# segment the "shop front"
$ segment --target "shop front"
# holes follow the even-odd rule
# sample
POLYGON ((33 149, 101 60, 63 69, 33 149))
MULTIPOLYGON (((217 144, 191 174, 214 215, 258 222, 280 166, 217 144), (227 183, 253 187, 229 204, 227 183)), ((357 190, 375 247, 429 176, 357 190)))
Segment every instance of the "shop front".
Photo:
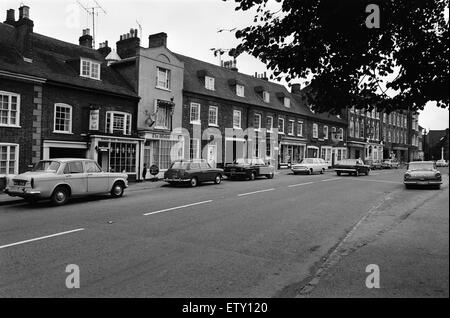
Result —
POLYGON ((140 160, 142 149, 143 139, 137 138, 116 137, 96 135, 91 135, 90 152, 89 157, 97 161, 98 163, 104 171, 117 172, 123 172, 129 175, 129 180, 133 181, 141 178, 139 173, 141 165, 141 160, 140 160))
POLYGON ((148 132, 143 135, 145 139, 144 150, 143 162, 149 167, 156 165, 160 171, 164 171, 168 169, 173 161, 176 159, 184 157, 183 152, 184 147, 179 147, 179 153, 176 157, 172 157, 172 148, 178 144, 181 140, 181 137, 175 136, 169 132, 157 133, 152 132, 148 132))
POLYGON ((293 139, 286 139, 281 139, 280 146, 279 158, 280 165, 288 165, 298 163, 305 157, 306 151, 306 144, 304 144, 302 140, 291 138, 293 139))

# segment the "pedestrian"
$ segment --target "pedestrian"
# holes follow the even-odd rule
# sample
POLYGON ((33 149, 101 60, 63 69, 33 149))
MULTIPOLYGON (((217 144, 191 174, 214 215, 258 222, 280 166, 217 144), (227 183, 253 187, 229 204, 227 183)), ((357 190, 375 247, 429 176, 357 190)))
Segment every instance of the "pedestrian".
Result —
POLYGON ((147 171, 147 165, 145 162, 144 165, 142 173, 142 177, 145 182, 147 171))

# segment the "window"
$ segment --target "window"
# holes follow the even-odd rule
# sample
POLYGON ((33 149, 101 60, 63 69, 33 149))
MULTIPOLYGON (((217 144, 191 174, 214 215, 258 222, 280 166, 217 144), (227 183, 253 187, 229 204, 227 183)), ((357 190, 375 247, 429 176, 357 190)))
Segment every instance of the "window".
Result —
POLYGON ((72 131, 72 108, 70 105, 62 104, 59 103, 54 105, 54 132, 57 133, 71 133, 72 131))
POLYGON ((329 132, 328 131, 328 126, 325 125, 323 128, 324 139, 328 139, 329 132))
POLYGON ((121 134, 130 135, 131 133, 131 114, 122 112, 107 112, 106 121, 106 131, 107 133, 116 134, 121 134))
POLYGON ((190 159, 200 159, 200 139, 192 138, 190 140, 190 159))
POLYGON ((284 106, 288 108, 290 108, 290 99, 286 97, 284 97, 284 106))
POLYGON ((205 87, 206 89, 214 91, 215 89, 215 79, 213 77, 205 76, 205 87))
POLYGON ((301 137, 303 136, 303 121, 298 121, 297 128, 297 135, 301 137))
POLYGON ((240 129, 241 127, 241 111, 239 110, 234 110, 233 113, 233 128, 240 129))
POLYGON ((168 90, 170 90, 170 70, 164 68, 158 67, 157 68, 157 80, 156 87, 168 90))
POLYGON ((191 103, 190 108, 190 123, 193 124, 200 124, 200 104, 196 103, 191 103))
POLYGON ((351 117, 349 123, 349 135, 350 137, 354 137, 354 122, 353 117, 351 117))
POLYGON ((0 143, 0 175, 18 174, 18 167, 19 149, 19 145, 15 144, 4 144, 0 143))
POLYGON ((254 119, 254 127, 256 130, 260 130, 261 128, 261 115, 259 114, 255 114, 254 119))
POLYGON ((81 66, 80 67, 80 74, 82 77, 86 77, 94 79, 100 80, 100 63, 90 60, 85 59, 81 59, 80 62, 81 66))
POLYGON ((269 132, 271 132, 273 129, 273 117, 271 116, 267 116, 266 119, 266 127, 269 132))
POLYGON ((270 103, 270 93, 267 91, 263 91, 263 99, 265 103, 270 103))
POLYGON ((85 163, 86 173, 100 173, 102 171, 99 167, 96 162, 90 162, 90 161, 85 163))
POLYGON ((243 85, 237 84, 236 87, 236 92, 237 96, 244 97, 245 97, 245 89, 243 85))
POLYGON ((338 139, 342 141, 344 137, 344 130, 343 128, 339 128, 339 135, 338 139))
POLYGON ((278 130, 280 134, 284 134, 284 120, 283 118, 279 118, 278 121, 278 130))
POLYGON ((20 121, 20 95, 13 93, 5 92, 0 90, 0 126, 4 126, 19 127, 20 121))
MULTIPOLYGON (((136 148, 137 144, 133 143, 117 142, 111 142, 109 147, 110 151, 110 166, 112 171, 115 172, 136 173, 136 148)), ((159 169, 164 169, 160 164, 159 169)))
POLYGON ((360 138, 364 138, 364 129, 365 123, 364 125, 364 120, 362 120, 360 124, 360 138))
POLYGON ((313 126, 313 138, 318 138, 318 125, 314 123, 313 126))
POLYGON ((209 125, 216 126, 218 125, 218 107, 214 106, 209 106, 209 110, 208 121, 209 125))
POLYGON ((83 167, 83 165, 81 161, 75 161, 73 162, 68 162, 65 167, 64 170, 64 174, 77 174, 82 173, 84 172, 83 167))
POLYGON ((171 130, 172 124, 172 106, 163 103, 159 104, 156 101, 157 105, 157 110, 156 117, 155 128, 160 129, 162 129, 171 130))
POLYGON ((288 129, 288 135, 294 135, 294 120, 289 120, 288 129))

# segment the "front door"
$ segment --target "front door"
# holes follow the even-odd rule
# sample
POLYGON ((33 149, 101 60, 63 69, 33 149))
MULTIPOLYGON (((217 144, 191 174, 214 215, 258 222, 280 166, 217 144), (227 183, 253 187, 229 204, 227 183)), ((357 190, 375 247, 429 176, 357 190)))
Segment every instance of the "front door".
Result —
POLYGON ((208 145, 207 154, 207 161, 211 167, 216 168, 217 160, 217 146, 215 145, 208 145))
POLYGON ((85 162, 85 169, 87 176, 88 193, 104 193, 109 191, 109 184, 108 175, 102 171, 96 162, 92 161, 87 161, 89 162, 85 162))

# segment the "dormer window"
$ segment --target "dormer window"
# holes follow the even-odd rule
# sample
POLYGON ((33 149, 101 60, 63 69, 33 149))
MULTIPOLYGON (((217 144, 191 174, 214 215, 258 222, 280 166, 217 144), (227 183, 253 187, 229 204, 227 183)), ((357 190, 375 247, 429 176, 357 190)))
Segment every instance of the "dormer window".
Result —
POLYGON ((283 102, 284 100, 284 106, 288 108, 290 108, 291 104, 290 103, 290 98, 284 97, 283 102))
POLYGON ((209 76, 205 76, 205 87, 206 89, 214 91, 215 89, 215 80, 214 78, 209 76))
POLYGON ((236 95, 240 97, 245 97, 245 89, 243 85, 237 84, 236 85, 236 95))
POLYGON ((80 76, 94 79, 99 80, 100 80, 100 63, 90 60, 85 59, 81 59, 80 62, 80 76))
POLYGON ((270 93, 267 91, 263 91, 263 99, 265 103, 270 103, 270 93))

